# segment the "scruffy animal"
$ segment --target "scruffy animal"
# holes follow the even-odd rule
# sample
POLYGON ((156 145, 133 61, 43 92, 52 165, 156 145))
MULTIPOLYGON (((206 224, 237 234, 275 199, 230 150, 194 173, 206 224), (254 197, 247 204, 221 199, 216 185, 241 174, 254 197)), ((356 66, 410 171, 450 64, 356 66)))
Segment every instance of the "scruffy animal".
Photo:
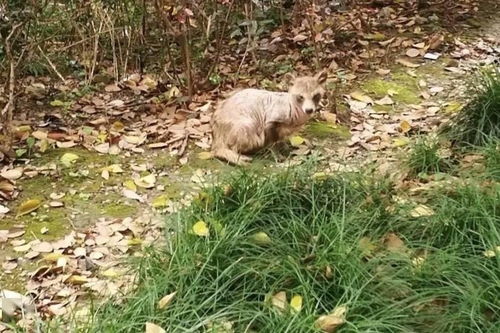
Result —
POLYGON ((252 160, 247 154, 251 154, 288 136, 304 125, 317 109, 325 91, 323 86, 327 78, 327 72, 321 72, 314 76, 294 77, 289 75, 290 88, 288 92, 276 92, 254 89, 245 89, 237 92, 221 103, 218 106, 212 117, 212 131, 213 137, 212 150, 215 157, 225 160, 233 164, 240 165, 246 164, 252 160))

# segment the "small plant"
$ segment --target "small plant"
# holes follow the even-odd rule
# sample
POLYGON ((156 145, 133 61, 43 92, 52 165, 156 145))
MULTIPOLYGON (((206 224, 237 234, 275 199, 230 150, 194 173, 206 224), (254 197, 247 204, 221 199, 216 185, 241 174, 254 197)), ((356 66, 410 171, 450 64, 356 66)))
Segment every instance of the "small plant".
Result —
POLYGON ((453 165, 450 157, 446 150, 441 148, 438 140, 426 138, 428 139, 422 139, 415 144, 409 155, 407 163, 410 170, 413 175, 426 174, 430 174, 449 171, 453 165))
POLYGON ((495 179, 500 179, 500 140, 496 140, 488 143, 485 147, 483 151, 485 158, 485 162, 486 170, 489 175, 490 176, 495 179))
POLYGON ((493 138, 500 139, 500 70, 496 68, 491 70, 484 70, 470 88, 470 101, 442 131, 446 135, 458 145, 478 145, 482 146, 488 143, 493 138))

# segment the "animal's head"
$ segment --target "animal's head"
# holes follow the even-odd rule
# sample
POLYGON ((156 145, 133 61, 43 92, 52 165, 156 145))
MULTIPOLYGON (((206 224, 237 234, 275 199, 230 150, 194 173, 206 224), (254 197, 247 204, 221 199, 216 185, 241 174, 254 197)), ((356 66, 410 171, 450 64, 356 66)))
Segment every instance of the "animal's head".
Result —
POLYGON ((327 78, 327 73, 323 71, 314 76, 295 77, 291 74, 287 74, 286 78, 289 83, 289 93, 291 94, 294 104, 301 108, 306 114, 310 115, 319 109, 319 104, 325 93, 324 84, 327 78))

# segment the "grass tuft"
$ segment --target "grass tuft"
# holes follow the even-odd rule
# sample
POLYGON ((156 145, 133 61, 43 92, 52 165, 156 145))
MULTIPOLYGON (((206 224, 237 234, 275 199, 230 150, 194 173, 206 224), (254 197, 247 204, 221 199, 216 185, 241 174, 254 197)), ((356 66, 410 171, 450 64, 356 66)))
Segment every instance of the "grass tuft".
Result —
POLYGON ((411 150, 407 159, 407 164, 411 175, 416 176, 422 174, 427 175, 437 173, 446 172, 452 169, 453 163, 451 156, 451 152, 449 152, 445 149, 441 148, 440 144, 437 139, 427 137, 421 139, 415 143, 411 150))
POLYGON ((119 305, 109 302, 98 310, 89 332, 142 332, 146 322, 153 322, 172 332, 317 332, 313 325, 316 319, 341 305, 348 306, 346 322, 337 332, 495 332, 500 325, 500 253, 495 257, 486 257, 483 252, 500 245, 500 189, 497 184, 486 187, 467 185, 455 186, 430 194, 426 204, 433 214, 418 217, 411 213, 417 204, 392 200, 397 194, 390 183, 355 174, 342 174, 314 179, 308 170, 297 169, 263 177, 247 174, 236 175, 228 187, 216 187, 208 191, 208 196, 167 221, 168 247, 150 249, 137 268, 139 276, 139 288, 119 305), (299 313, 286 312, 282 315, 268 300, 279 291, 286 291, 288 303, 294 294, 303 296, 303 306, 299 313), (192 234, 192 226, 201 220, 208 225, 210 236, 203 237, 192 234), (158 309, 158 300, 175 291, 175 299, 164 309, 158 309), (268 235, 255 242, 255 234, 263 232, 268 235), (218 326, 233 326, 230 330, 214 329, 218 326))
POLYGON ((451 139, 455 141, 458 145, 467 145, 482 146, 488 143, 492 139, 500 139, 500 70, 497 68, 489 70, 484 70, 475 82, 470 86, 470 101, 457 115, 448 125, 443 128, 443 132, 451 139))

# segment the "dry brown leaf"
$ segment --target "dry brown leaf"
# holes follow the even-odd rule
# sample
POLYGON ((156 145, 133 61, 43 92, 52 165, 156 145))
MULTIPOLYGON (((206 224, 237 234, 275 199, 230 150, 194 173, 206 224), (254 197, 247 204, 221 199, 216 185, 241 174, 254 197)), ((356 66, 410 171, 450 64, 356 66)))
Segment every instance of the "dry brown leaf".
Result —
POLYGON ((271 302, 273 306, 281 312, 283 312, 286 310, 287 306, 287 297, 285 292, 283 291, 281 291, 272 296, 271 302))
POLYGON ((435 212, 429 207, 425 205, 419 205, 413 209, 410 213, 411 216, 416 218, 420 217, 431 216, 435 214, 435 212))
POLYGON ((158 303, 158 307, 159 309, 163 309, 167 307, 173 300, 176 294, 176 292, 173 292, 163 297, 158 303))
POLYGON ((22 177, 24 171, 23 168, 19 167, 18 168, 10 169, 11 170, 6 170, 0 173, 0 176, 6 179, 11 180, 16 180, 22 177))
POLYGON ((360 91, 355 91, 350 94, 350 96, 354 99, 368 104, 372 104, 374 103, 371 97, 370 97, 366 95, 360 91))
POLYGON ((347 310, 347 306, 339 306, 334 309, 329 315, 324 315, 319 317, 315 322, 316 327, 324 332, 329 333, 335 332, 336 329, 345 323, 345 319, 347 310))
POLYGON ((398 253, 404 253, 408 250, 407 249, 403 241, 397 235, 393 233, 389 233, 384 239, 384 244, 386 248, 389 252, 398 253))
POLYGON ((153 323, 149 322, 147 322, 145 328, 145 333, 166 333, 166 331, 164 329, 157 325, 153 323))
POLYGON ((32 246, 32 250, 36 252, 43 253, 49 253, 53 251, 53 248, 51 244, 47 242, 42 242, 32 246))
POLYGON ((420 51, 414 48, 411 48, 407 50, 406 53, 407 56, 413 58, 418 57, 420 55, 420 51))
POLYGON ((412 127, 408 121, 404 120, 400 123, 400 128, 402 133, 408 133, 412 128, 412 127))
POLYGON ((395 61, 398 63, 404 66, 411 68, 415 68, 420 67, 420 65, 412 62, 408 60, 401 58, 399 58, 395 61))

